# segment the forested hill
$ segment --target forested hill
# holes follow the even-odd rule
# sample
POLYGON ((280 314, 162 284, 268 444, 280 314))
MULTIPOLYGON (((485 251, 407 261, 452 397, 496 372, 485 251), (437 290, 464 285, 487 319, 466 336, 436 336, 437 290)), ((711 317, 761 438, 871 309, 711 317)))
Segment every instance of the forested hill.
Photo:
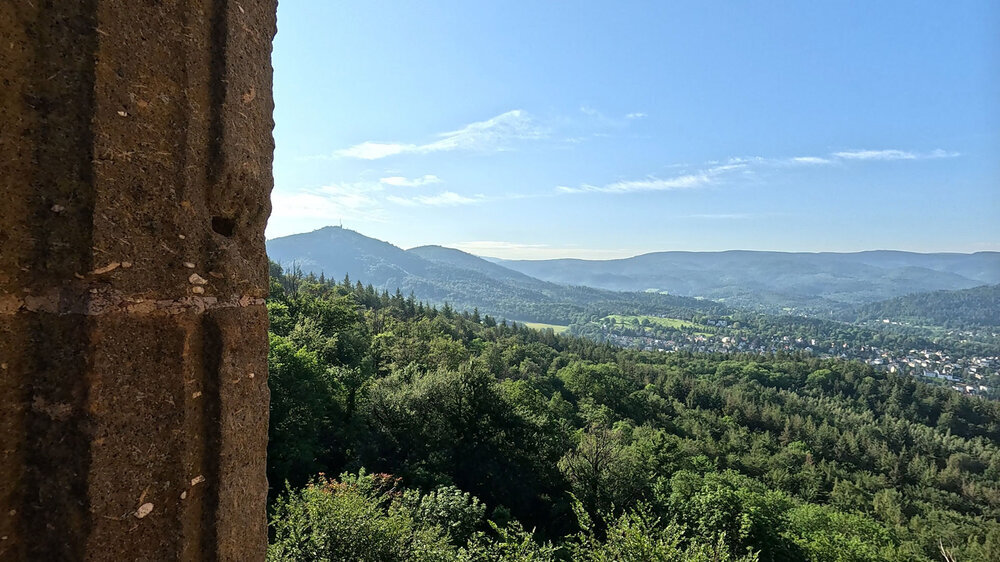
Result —
POLYGON ((938 291, 909 295, 863 306, 852 313, 848 319, 865 322, 888 320, 892 322, 951 328, 1000 327, 1000 285, 989 285, 958 291, 938 291))
POLYGON ((447 303, 460 310, 478 309, 484 313, 525 321, 567 325, 586 317, 613 314, 668 314, 683 318, 699 313, 723 313, 727 308, 717 303, 654 293, 625 293, 585 287, 572 287, 541 281, 455 249, 427 246, 405 251, 388 243, 340 227, 327 227, 316 231, 269 240, 266 245, 270 258, 284 267, 340 279, 347 273, 352 279, 381 291, 413 293, 423 300, 437 304, 447 303))
POLYGON ((965 289, 987 284, 1000 283, 1000 252, 984 252, 969 254, 924 254, 894 251, 876 251, 852 253, 797 253, 738 251, 720 252, 661 252, 614 260, 493 260, 501 265, 549 282, 579 284, 613 290, 642 290, 653 289, 674 294, 719 299, 729 304, 759 308, 770 311, 792 308, 802 312, 827 312, 846 309, 848 305, 873 302, 918 292, 965 289))
POLYGON ((762 356, 640 352, 534 330, 447 307, 435 309, 414 300, 355 284, 320 283, 273 268, 269 368, 271 396, 268 473, 272 487, 270 560, 473 560, 477 561, 750 560, 884 561, 949 559, 968 562, 1000 560, 1000 405, 850 362, 791 355, 762 356))
POLYGON ((555 289, 554 284, 543 281, 459 250, 433 245, 410 248, 407 253, 419 256, 429 261, 461 269, 474 271, 494 279, 517 284, 526 287, 549 291, 555 289))

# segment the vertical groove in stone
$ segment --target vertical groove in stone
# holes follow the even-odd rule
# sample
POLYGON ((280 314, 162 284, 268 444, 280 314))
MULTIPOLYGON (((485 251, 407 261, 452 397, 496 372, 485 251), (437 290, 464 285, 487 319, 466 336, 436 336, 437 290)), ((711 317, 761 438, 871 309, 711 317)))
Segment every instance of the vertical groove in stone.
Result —
MULTIPOLYGON (((0 2, 0 35, 6 39, 0 43, 0 160, 0 195, 9 200, 0 207, 0 279, 0 296, 16 292, 24 280, 25 273, 21 270, 24 252, 30 251, 30 243, 19 242, 20 247, 14 250, 15 240, 23 240, 30 234, 25 220, 30 202, 22 198, 8 197, 23 183, 29 182, 34 148, 31 138, 33 125, 29 108, 30 70, 34 65, 35 52, 28 28, 34 25, 37 10, 17 2, 0 2)), ((0 540, 0 560, 25 558, 24 544, 20 539, 21 506, 24 500, 24 421, 27 403, 21 383, 27 358, 17 352, 27 348, 26 338, 21 325, 9 316, 0 316, 0 537, 8 537, 0 540)))
MULTIPOLYGON (((217 185, 224 172, 224 154, 223 147, 225 142, 224 107, 226 100, 227 59, 229 38, 228 27, 228 0, 211 0, 211 25, 209 86, 210 110, 206 173, 207 183, 212 186, 217 185)), ((208 196, 210 201, 215 190, 210 190, 208 196)))
MULTIPOLYGON (((33 22, 27 22, 34 55, 26 101, 37 117, 32 125, 33 161, 30 184, 33 191, 26 219, 32 231, 32 253, 26 257, 30 270, 27 278, 35 282, 57 278, 72 279, 74 274, 91 270, 92 252, 79 252, 76 243, 92 241, 92 219, 95 202, 95 189, 92 164, 94 139, 91 117, 95 107, 94 82, 94 58, 97 47, 96 0, 83 0, 66 4, 57 0, 48 0, 40 3, 33 22)), ((15 176, 6 181, 18 181, 15 176)))
POLYGON ((275 0, 167 0, 140 3, 129 0, 0 2, 0 189, 0 299, 26 306, 0 310, 0 560, 262 560, 266 547, 265 496, 267 317, 263 305, 150 314, 112 307, 92 316, 88 303, 120 302, 122 295, 140 299, 173 301, 193 296, 223 301, 267 295, 267 267, 263 233, 270 206, 272 141, 270 48, 275 28, 275 0), (30 307, 27 302, 54 293, 60 302, 30 307), (188 279, 194 273, 207 283, 194 285, 188 279))
MULTIPOLYGON (((52 286, 54 279, 73 279, 76 273, 93 270, 93 252, 78 250, 92 246, 96 186, 93 173, 94 134, 91 117, 96 104, 94 89, 94 60, 97 47, 96 0, 85 0, 68 5, 52 0, 40 4, 34 26, 36 58, 32 74, 31 98, 42 118, 37 121, 34 138, 33 195, 29 224, 33 227, 35 244, 29 261, 32 282, 52 286)), ((25 552, 29 559, 71 560, 81 551, 92 528, 86 480, 90 467, 91 426, 86 411, 88 393, 86 348, 90 346, 87 317, 68 316, 32 322, 28 328, 32 377, 24 381, 21 392, 29 408, 25 420, 26 450, 22 531, 24 538, 42 536, 50 529, 61 529, 64 537, 62 541, 29 541, 25 552), (66 342, 56 350, 49 349, 43 342, 66 342)))
POLYGON ((203 443, 204 453, 201 475, 205 478, 202 500, 203 516, 202 522, 203 536, 201 558, 207 560, 218 560, 218 531, 216 521, 219 508, 219 492, 221 441, 221 410, 220 406, 221 366, 223 358, 223 337, 220 327, 209 314, 201 317, 201 327, 203 334, 202 368, 203 380, 203 419, 207 421, 204 425, 203 443))
POLYGON ((31 560, 75 560, 83 550, 93 526, 89 511, 90 505, 87 484, 91 459, 92 427, 86 409, 89 394, 87 349, 90 345, 88 319, 82 316, 46 316, 41 318, 29 318, 18 327, 29 334, 28 346, 28 377, 22 383, 21 399, 26 405, 23 430, 25 437, 24 473, 22 483, 24 496, 20 508, 21 535, 25 540, 25 556, 31 560), (59 529, 60 540, 32 540, 52 534, 53 529, 59 529), (42 344, 47 341, 65 341, 56 351, 42 344))
MULTIPOLYGON (((76 272, 91 270, 92 252, 79 250, 91 246, 95 187, 92 172, 93 132, 90 119, 94 106, 94 54, 96 50, 96 1, 86 0, 65 5, 50 0, 32 3, 4 3, 0 20, 4 39, 0 61, 4 91, 0 115, 0 181, 4 202, 0 216, 0 294, 14 294, 30 300, 43 287, 72 298, 68 282, 76 272)), ((0 501, 0 559, 72 560, 81 552, 91 528, 86 476, 89 471, 90 427, 85 413, 88 394, 86 350, 89 340, 86 317, 5 317, 0 358, 2 397, 0 501), (30 540, 50 534, 53 528, 61 531, 60 541, 30 540), (64 342, 56 350, 42 345, 49 342, 64 342)))

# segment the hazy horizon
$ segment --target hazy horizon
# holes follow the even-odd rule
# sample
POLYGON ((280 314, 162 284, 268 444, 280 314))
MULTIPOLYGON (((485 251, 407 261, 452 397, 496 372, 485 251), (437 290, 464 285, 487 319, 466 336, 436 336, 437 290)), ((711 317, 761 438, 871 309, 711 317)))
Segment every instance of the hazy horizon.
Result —
MULTIPOLYGON (((475 244, 429 242, 424 244, 401 245, 393 241, 380 238, 346 226, 334 225, 326 225, 308 231, 293 233, 282 236, 268 237, 268 240, 301 234, 307 234, 328 228, 341 228, 366 237, 382 241, 406 250, 427 246, 436 246, 460 250, 485 259, 519 260, 579 259, 584 260, 608 260, 629 258, 651 253, 713 253, 736 252, 768 252, 810 254, 820 254, 824 253, 845 254, 869 252, 901 252, 921 254, 944 254, 967 255, 979 253, 1000 253, 996 250, 982 250, 970 252, 948 251, 925 252, 888 248, 873 248, 843 251, 779 250, 751 248, 731 248, 720 250, 676 250, 664 249, 644 251, 637 253, 614 255, 607 257, 581 257, 569 255, 554 255, 550 257, 507 257, 503 255, 488 254, 480 252, 475 244)), ((523 248, 514 248, 512 256, 521 255, 523 248)), ((549 248, 538 247, 541 252, 549 248)))
POLYGON ((926 253, 1000 251, 1000 40, 994 32, 1000 22, 1000 7, 994 3, 890 2, 864 6, 829 3, 766 5, 625 3, 560 5, 543 3, 477 4, 322 3, 281 3, 274 51, 276 143, 270 238, 339 223, 402 247, 436 244, 507 259, 615 258, 657 251, 723 251, 736 248, 766 251, 849 252, 883 248, 926 253))

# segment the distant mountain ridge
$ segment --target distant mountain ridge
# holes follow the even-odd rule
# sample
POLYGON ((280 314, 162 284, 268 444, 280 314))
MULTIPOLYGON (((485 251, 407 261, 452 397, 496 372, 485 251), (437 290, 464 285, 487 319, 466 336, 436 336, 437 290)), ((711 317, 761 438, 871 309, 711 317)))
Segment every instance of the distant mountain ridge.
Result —
POLYGON ((540 280, 458 250, 436 246, 425 246, 406 250, 341 227, 327 227, 309 233, 299 234, 269 240, 266 245, 270 259, 287 268, 297 267, 304 271, 339 279, 346 273, 353 280, 372 285, 379 290, 412 292, 421 300, 437 304, 446 302, 459 309, 479 308, 481 312, 516 320, 568 325, 587 312, 604 314, 645 311, 649 313, 669 313, 684 316, 697 312, 722 312, 723 305, 683 297, 642 293, 624 293, 586 287, 571 287, 540 280))
POLYGON ((470 309, 478 306, 483 312, 514 319, 565 324, 595 307, 618 313, 642 304, 646 315, 656 310, 718 312, 723 306, 691 297, 715 300, 730 306, 774 313, 793 312, 839 319, 864 305, 913 294, 945 290, 953 291, 1000 283, 1000 252, 922 254, 897 251, 873 251, 853 253, 794 253, 743 251, 711 252, 660 252, 613 260, 512 260, 486 259, 455 249, 438 246, 422 246, 407 250, 338 226, 267 241, 269 257, 282 265, 339 278, 345 274, 381 290, 412 292, 422 300, 470 309))
POLYGON ((985 284, 1000 284, 1000 252, 922 254, 898 251, 872 251, 852 253, 793 253, 746 251, 720 252, 660 252, 613 260, 556 259, 552 260, 491 260, 498 264, 548 282, 579 284, 613 290, 657 290, 679 295, 711 298, 735 305, 762 308, 780 308, 790 303, 794 306, 821 310, 878 301, 918 292, 967 289, 985 284))

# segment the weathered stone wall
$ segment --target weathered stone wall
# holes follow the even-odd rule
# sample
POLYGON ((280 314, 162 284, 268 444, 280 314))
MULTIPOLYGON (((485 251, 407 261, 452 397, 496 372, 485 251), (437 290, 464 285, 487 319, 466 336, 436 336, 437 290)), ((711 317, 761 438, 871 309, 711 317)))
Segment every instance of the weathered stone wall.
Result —
POLYGON ((263 232, 270 208, 272 142, 271 43, 275 30, 275 0, 1 0, 0 5, 0 560, 261 560, 266 549, 265 462, 268 417, 266 308, 267 270, 263 232))

